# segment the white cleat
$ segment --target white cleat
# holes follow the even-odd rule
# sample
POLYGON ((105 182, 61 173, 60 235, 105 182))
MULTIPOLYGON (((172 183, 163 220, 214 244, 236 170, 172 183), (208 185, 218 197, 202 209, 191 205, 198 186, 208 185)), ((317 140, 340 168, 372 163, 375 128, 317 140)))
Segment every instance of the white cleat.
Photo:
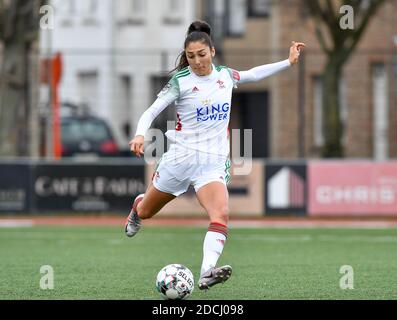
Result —
POLYGON ((141 220, 137 213, 137 206, 144 196, 144 194, 139 194, 135 199, 130 213, 126 220, 125 225, 125 233, 128 237, 132 237, 136 234, 137 234, 139 230, 141 227, 141 220))

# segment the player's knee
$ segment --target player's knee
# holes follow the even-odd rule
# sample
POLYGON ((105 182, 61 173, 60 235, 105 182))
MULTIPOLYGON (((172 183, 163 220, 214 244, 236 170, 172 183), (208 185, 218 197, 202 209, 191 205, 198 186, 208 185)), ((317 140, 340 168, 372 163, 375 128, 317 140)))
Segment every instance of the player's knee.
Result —
POLYGON ((214 222, 218 222, 227 225, 229 218, 229 210, 228 206, 223 206, 221 207, 220 207, 211 211, 210 214, 211 220, 214 222))

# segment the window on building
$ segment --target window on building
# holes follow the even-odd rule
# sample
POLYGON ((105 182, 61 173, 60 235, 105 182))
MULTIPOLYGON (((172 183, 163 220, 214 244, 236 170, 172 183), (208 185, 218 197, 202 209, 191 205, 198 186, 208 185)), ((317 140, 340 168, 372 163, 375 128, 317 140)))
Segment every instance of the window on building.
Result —
POLYGON ((81 4, 81 10, 84 15, 92 15, 96 12, 98 4, 98 0, 85 0, 78 3, 81 4))
POLYGON ((65 1, 68 3, 68 12, 71 14, 76 14, 76 0, 69 0, 65 1))
POLYGON ((167 0, 166 3, 167 7, 165 13, 164 19, 164 23, 171 24, 178 24, 182 22, 183 21, 184 11, 184 7, 185 1, 183 0, 167 0))
POLYGON ((232 108, 230 121, 231 145, 231 156, 248 156, 251 152, 253 158, 264 158, 269 157, 269 150, 270 142, 269 138, 270 134, 269 119, 269 95, 267 91, 258 91, 242 92, 241 91, 235 93, 232 98, 232 108), (252 131, 252 141, 246 141, 244 130, 251 129, 252 131), (239 141, 234 139, 238 137, 235 132, 233 135, 233 129, 240 129, 239 141), (253 143, 249 145, 245 143, 253 143))
POLYGON ((55 11, 58 15, 60 23, 60 25, 64 27, 71 26, 72 24, 72 20, 75 16, 76 14, 76 4, 75 0, 56 0, 53 2, 54 8, 55 6, 55 11))
POLYGON ((226 8, 226 0, 204 0, 203 5, 203 14, 204 20, 209 22, 212 27, 212 39, 214 40, 214 44, 219 53, 222 49, 221 45, 226 31, 226 23, 227 19, 226 8))
POLYGON ((75 0, 53 0, 53 2, 52 3, 55 8, 55 10, 61 14, 63 17, 63 15, 74 14, 76 11, 76 4, 75 0))
POLYGON ((125 12, 121 12, 124 19, 127 19, 128 24, 142 24, 146 21, 145 20, 147 9, 147 1, 145 0, 125 0, 127 5, 127 9, 125 12))
POLYGON ((313 125, 314 133, 313 131, 314 139, 314 146, 320 146, 324 145, 323 124, 323 113, 322 90, 323 92, 322 84, 322 80, 321 76, 314 76, 313 79, 313 121, 314 121, 313 125))
POLYGON ((249 17, 268 17, 270 14, 271 4, 271 0, 248 0, 248 13, 249 17))
POLYGON ((90 111, 94 112, 97 108, 98 86, 98 73, 94 71, 92 72, 82 72, 78 74, 78 82, 80 103, 86 106, 90 111))
POLYGON ((98 7, 98 0, 85 0, 79 2, 81 13, 81 15, 83 20, 83 24, 88 25, 93 25, 97 24, 97 15, 96 15, 98 7))
POLYGON ((147 12, 147 0, 117 0, 116 13, 119 26, 120 25, 140 25, 145 23, 147 12))
POLYGON ((146 5, 145 0, 130 0, 132 13, 135 14, 143 14, 145 13, 146 5))
POLYGON ((339 82, 339 91, 340 111, 340 116, 342 128, 342 145, 346 145, 347 137, 346 130, 347 132, 348 114, 348 107, 347 94, 347 90, 348 86, 344 84, 346 83, 346 82, 344 78, 342 77, 339 82))
MULTIPOLYGON (((323 146, 325 141, 324 138, 324 122, 323 99, 323 82, 321 76, 314 76, 313 79, 313 115, 314 145, 318 147, 323 146)), ((340 119, 342 127, 342 144, 345 144, 346 140, 346 128, 348 116, 347 91, 344 78, 341 78, 339 82, 339 93, 340 119)))
POLYGON ((132 132, 131 131, 131 111, 132 107, 131 105, 132 97, 131 90, 132 86, 131 75, 123 75, 119 77, 119 86, 115 89, 117 90, 118 104, 118 109, 120 110, 119 114, 121 126, 121 130, 124 134, 123 138, 127 140, 131 137, 132 132))
POLYGON ((226 5, 226 10, 227 14, 226 19, 226 32, 228 36, 236 36, 236 37, 244 35, 246 28, 247 8, 246 4, 246 0, 227 0, 226 5))
POLYGON ((130 12, 133 17, 142 17, 145 15, 146 11, 146 1, 144 0, 130 0, 130 6, 131 11, 130 12))
POLYGON ((373 118, 373 152, 375 160, 386 160, 389 156, 389 111, 388 88, 388 83, 387 70, 384 63, 374 63, 371 68, 372 78, 372 96, 373 118))

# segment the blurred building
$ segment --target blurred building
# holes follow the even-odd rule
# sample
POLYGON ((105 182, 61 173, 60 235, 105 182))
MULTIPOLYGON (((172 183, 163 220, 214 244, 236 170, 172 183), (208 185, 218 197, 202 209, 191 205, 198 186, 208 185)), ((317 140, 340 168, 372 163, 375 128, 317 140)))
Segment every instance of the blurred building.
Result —
MULTIPOLYGON (((174 68, 176 59, 181 50, 188 25, 197 18, 209 21, 213 28, 213 36, 217 51, 216 64, 223 64, 238 70, 244 70, 259 65, 287 59, 291 40, 306 42, 307 47, 300 63, 292 68, 257 83, 241 85, 234 93, 230 128, 253 128, 253 156, 278 158, 319 157, 321 148, 324 143, 321 96, 322 92, 321 73, 326 60, 315 35, 315 26, 298 0, 288 1, 253 0, 100 0, 52 0, 56 15, 54 31, 42 30, 41 44, 43 57, 48 52, 62 51, 64 61, 64 69, 60 95, 62 101, 87 104, 91 110, 108 119, 116 133, 120 146, 128 148, 127 142, 134 134, 139 117, 151 104, 169 76, 168 72, 174 68)), ((372 21, 358 47, 344 68, 343 78, 340 83, 341 117, 344 128, 343 142, 346 157, 385 159, 397 156, 397 111, 397 24, 395 18, 396 1, 389 0, 379 11, 372 21)), ((166 120, 174 120, 174 111, 171 106, 162 113, 153 125, 166 131, 166 120)))
MULTIPOLYGON (((114 129, 120 147, 128 149, 128 142, 135 130, 139 117, 152 102, 154 91, 160 90, 163 74, 174 67, 175 58, 181 50, 187 26, 196 16, 196 6, 194 0, 169 0, 165 1, 145 0, 86 0, 82 1, 72 0, 50 0, 55 12, 55 25, 53 30, 41 30, 41 55, 44 57, 50 53, 61 52, 63 59, 63 72, 60 93, 60 101, 86 105, 91 112, 106 118, 114 129)), ((48 96, 43 90, 42 99, 46 100, 48 96)))
MULTIPOLYGON (((242 85, 234 94, 231 127, 254 128, 253 145, 254 156, 279 158, 318 157, 324 141, 321 98, 322 90, 321 75, 325 60, 315 35, 315 25, 300 1, 240 0, 228 0, 209 1, 205 1, 203 17, 222 29, 222 43, 218 44, 222 54, 222 63, 238 70, 245 70, 257 65, 279 61, 288 57, 289 49, 292 40, 305 42, 307 46, 304 57, 297 66, 257 83, 242 85)), ((344 128, 343 143, 346 157, 385 159, 397 157, 397 57, 397 47, 396 43, 397 27, 395 16, 397 1, 386 1, 371 22, 358 46, 346 65, 340 85, 341 117, 344 128)))

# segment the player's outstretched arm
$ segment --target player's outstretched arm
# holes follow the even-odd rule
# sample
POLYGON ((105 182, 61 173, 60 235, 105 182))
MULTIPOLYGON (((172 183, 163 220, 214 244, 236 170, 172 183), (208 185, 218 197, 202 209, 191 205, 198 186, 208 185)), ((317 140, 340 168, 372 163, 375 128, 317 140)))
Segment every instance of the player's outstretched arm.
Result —
POLYGON ((305 47, 305 43, 292 41, 292 47, 291 45, 288 59, 279 62, 258 66, 246 71, 242 71, 238 72, 239 77, 238 84, 243 83, 259 81, 274 74, 291 66, 292 65, 297 63, 299 58, 300 50, 305 47))

